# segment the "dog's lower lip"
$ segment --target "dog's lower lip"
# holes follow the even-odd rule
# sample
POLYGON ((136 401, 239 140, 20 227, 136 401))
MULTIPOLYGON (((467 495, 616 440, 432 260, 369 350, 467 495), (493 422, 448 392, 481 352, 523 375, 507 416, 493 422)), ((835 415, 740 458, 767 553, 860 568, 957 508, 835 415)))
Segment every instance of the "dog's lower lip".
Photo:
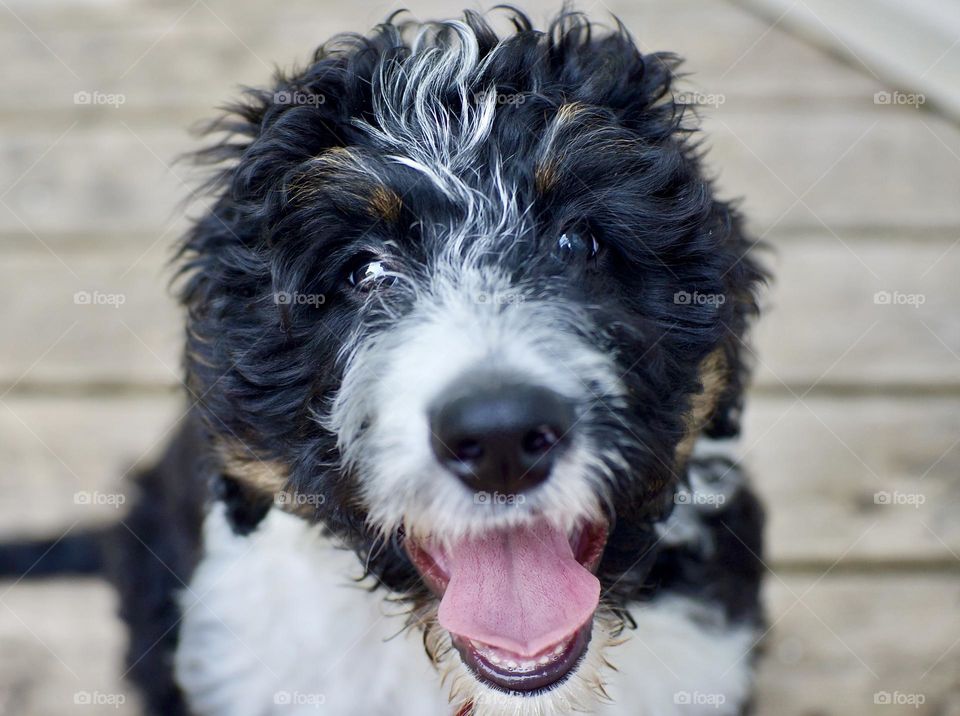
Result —
POLYGON ((592 619, 572 635, 533 657, 516 656, 489 646, 454 636, 453 643, 464 663, 479 680, 499 689, 531 695, 558 684, 574 671, 588 647, 592 630, 592 619))

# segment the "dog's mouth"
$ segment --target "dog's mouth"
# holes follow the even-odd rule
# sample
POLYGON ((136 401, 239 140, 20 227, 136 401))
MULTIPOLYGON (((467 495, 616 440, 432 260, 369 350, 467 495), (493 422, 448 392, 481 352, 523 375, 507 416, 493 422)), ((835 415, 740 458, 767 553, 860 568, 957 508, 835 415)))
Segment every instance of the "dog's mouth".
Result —
POLYGON ((609 527, 602 523, 585 524, 569 535, 541 520, 534 524, 493 530, 476 537, 467 537, 446 548, 431 540, 405 539, 406 550, 428 587, 441 598, 437 620, 448 632, 463 661, 478 680, 501 690, 530 694, 554 686, 574 672, 587 649, 600 594, 600 583, 594 574, 605 547, 609 527))

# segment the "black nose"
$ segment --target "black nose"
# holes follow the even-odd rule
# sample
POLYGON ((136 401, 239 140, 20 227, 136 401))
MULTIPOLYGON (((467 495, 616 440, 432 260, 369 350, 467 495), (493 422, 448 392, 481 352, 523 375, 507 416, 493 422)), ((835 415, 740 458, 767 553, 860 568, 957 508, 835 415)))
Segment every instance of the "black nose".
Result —
POLYGON ((508 494, 519 493, 537 486, 547 479, 555 461, 567 443, 574 420, 573 404, 555 392, 539 386, 487 377, 457 383, 443 393, 432 405, 429 415, 433 450, 439 461, 471 489, 508 494))

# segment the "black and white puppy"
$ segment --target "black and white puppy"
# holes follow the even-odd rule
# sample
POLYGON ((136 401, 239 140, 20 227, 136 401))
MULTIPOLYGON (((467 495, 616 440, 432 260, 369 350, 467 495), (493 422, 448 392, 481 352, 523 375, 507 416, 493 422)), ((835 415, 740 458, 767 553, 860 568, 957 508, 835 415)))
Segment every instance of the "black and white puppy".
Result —
POLYGON ((188 311, 186 378, 196 407, 162 464, 144 475, 118 572, 131 633, 131 669, 156 713, 239 716, 292 713, 545 716, 580 711, 612 714, 741 714, 749 707, 754 646, 759 631, 762 511, 724 447, 737 433, 746 373, 743 340, 763 277, 734 208, 716 198, 702 168, 688 110, 671 92, 678 60, 670 54, 641 54, 622 27, 606 32, 579 14, 564 13, 544 33, 510 10, 511 30, 498 35, 483 17, 420 25, 392 19, 366 36, 340 36, 320 49, 305 69, 279 78, 271 89, 252 91, 217 126, 226 138, 201 155, 218 166, 213 207, 195 225, 182 247, 183 299, 188 311))

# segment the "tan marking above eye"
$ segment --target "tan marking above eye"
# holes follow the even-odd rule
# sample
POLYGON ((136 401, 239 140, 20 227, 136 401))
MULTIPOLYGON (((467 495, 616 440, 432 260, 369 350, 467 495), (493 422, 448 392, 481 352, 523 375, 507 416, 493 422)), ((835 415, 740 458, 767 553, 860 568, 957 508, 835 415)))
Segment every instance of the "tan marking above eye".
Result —
POLYGON ((402 206, 402 200, 394 191, 382 185, 373 188, 368 201, 368 205, 370 210, 374 217, 388 222, 395 222, 399 217, 402 206))
POLYGON ((557 180, 557 168, 556 163, 551 160, 543 163, 538 163, 534 171, 534 177, 535 189, 538 194, 543 195, 549 193, 555 185, 557 180))

